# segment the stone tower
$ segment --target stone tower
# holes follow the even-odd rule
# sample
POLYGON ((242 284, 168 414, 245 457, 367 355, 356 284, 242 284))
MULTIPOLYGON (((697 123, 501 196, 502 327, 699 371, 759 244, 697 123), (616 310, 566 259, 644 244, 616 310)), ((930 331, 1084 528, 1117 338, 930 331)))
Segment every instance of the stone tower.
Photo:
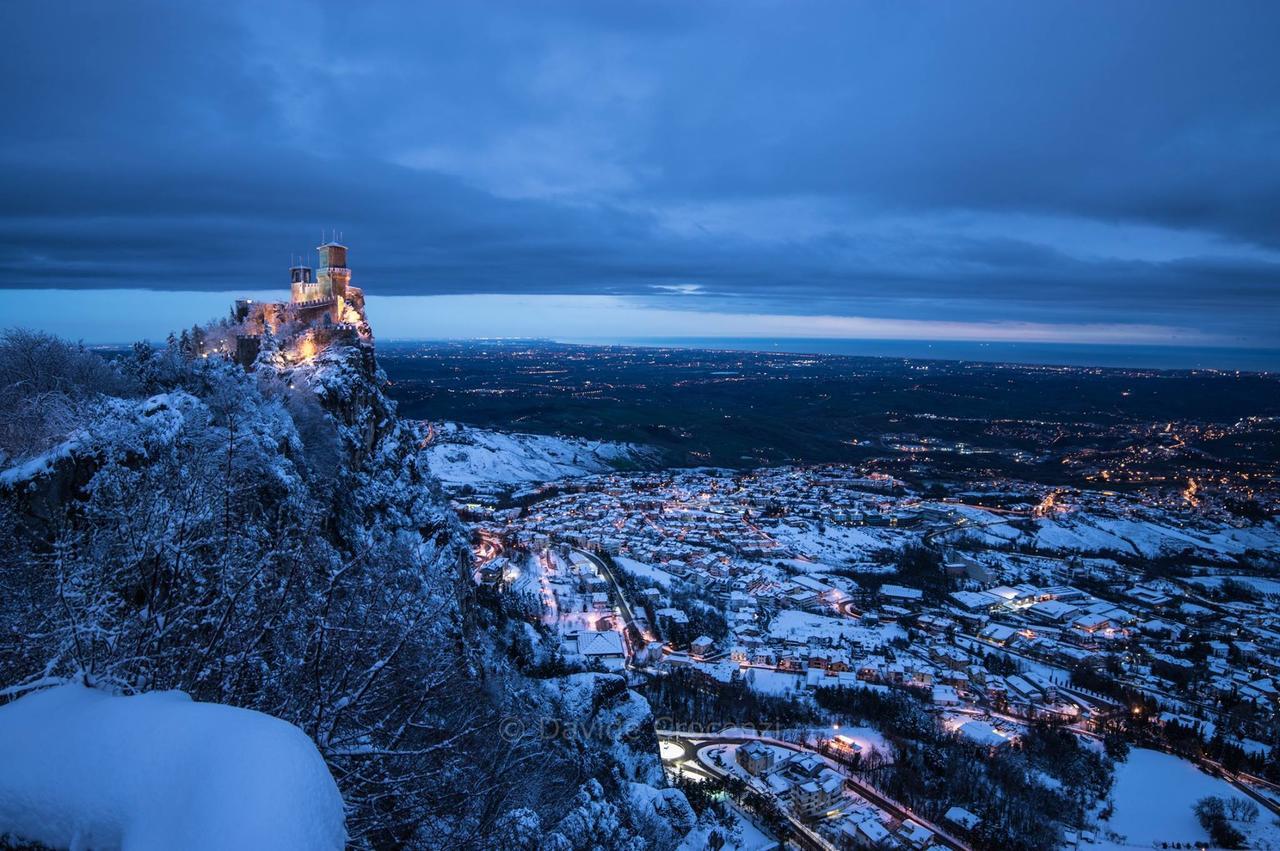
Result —
POLYGON ((319 260, 317 279, 322 298, 345 298, 351 275, 350 270, 347 266, 347 247, 334 241, 331 241, 318 246, 319 260))

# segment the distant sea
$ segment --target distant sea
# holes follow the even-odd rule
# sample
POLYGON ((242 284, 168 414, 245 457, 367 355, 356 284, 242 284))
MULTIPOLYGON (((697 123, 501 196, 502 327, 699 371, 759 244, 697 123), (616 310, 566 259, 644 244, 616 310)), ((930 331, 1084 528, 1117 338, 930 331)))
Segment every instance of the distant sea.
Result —
POLYGON ((778 338, 660 338, 638 337, 617 339, 589 338, 561 339, 566 343, 734 350, 923 359, 956 360, 1003 363, 1165 369, 1209 369, 1258 372, 1280 372, 1280 349, 1184 346, 946 341, 778 338))

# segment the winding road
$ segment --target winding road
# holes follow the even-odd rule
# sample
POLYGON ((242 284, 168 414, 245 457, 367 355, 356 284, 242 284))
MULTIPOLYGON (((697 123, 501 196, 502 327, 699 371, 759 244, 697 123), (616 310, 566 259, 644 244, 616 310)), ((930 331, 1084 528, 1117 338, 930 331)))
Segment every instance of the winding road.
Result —
MULTIPOLYGON (((940 827, 885 796, 873 787, 841 771, 845 779, 846 787, 901 822, 910 819, 932 831, 938 844, 954 851, 972 851, 971 847, 952 836, 940 827)), ((830 762, 823 754, 796 743, 765 737, 743 735, 739 736, 713 735, 666 729, 657 730, 659 739, 675 743, 688 752, 696 753, 702 747, 719 744, 741 744, 757 741, 798 752, 815 754, 830 762)), ((791 815, 786 805, 780 802, 780 808, 786 815, 807 848, 831 851, 831 844, 791 815)), ((699 762, 705 769, 723 778, 730 774, 704 762, 699 762)))

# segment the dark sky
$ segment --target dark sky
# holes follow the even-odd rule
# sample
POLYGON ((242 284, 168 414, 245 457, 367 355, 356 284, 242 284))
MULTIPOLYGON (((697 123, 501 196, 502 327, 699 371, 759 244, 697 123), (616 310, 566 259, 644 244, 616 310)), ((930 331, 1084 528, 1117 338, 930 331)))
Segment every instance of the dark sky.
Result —
POLYGON ((709 316, 752 314, 1063 327, 1145 326, 1136 338, 1280 344, 1280 2, 834 2, 332 3, 10 0, 3 5, 5 117, 0 136, 0 259, 5 287, 17 289, 261 290, 283 286, 290 253, 311 252, 325 227, 342 230, 359 282, 380 295, 505 294, 590 295, 709 316))

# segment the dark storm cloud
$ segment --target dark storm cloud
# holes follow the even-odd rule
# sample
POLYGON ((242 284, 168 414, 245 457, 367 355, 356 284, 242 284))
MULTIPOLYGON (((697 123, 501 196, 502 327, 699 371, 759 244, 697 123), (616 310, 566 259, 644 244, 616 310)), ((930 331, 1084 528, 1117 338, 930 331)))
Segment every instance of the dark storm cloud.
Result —
POLYGON ((0 270, 7 287, 227 289, 274 287, 291 252, 309 252, 325 226, 344 230, 359 278, 382 293, 512 292, 649 294, 684 308, 896 317, 1169 324, 1275 343, 1280 291, 1280 111, 1276 104, 1278 7, 1271 3, 870 4, 818 3, 649 4, 17 3, 6 5, 6 122, 0 134, 0 270))

